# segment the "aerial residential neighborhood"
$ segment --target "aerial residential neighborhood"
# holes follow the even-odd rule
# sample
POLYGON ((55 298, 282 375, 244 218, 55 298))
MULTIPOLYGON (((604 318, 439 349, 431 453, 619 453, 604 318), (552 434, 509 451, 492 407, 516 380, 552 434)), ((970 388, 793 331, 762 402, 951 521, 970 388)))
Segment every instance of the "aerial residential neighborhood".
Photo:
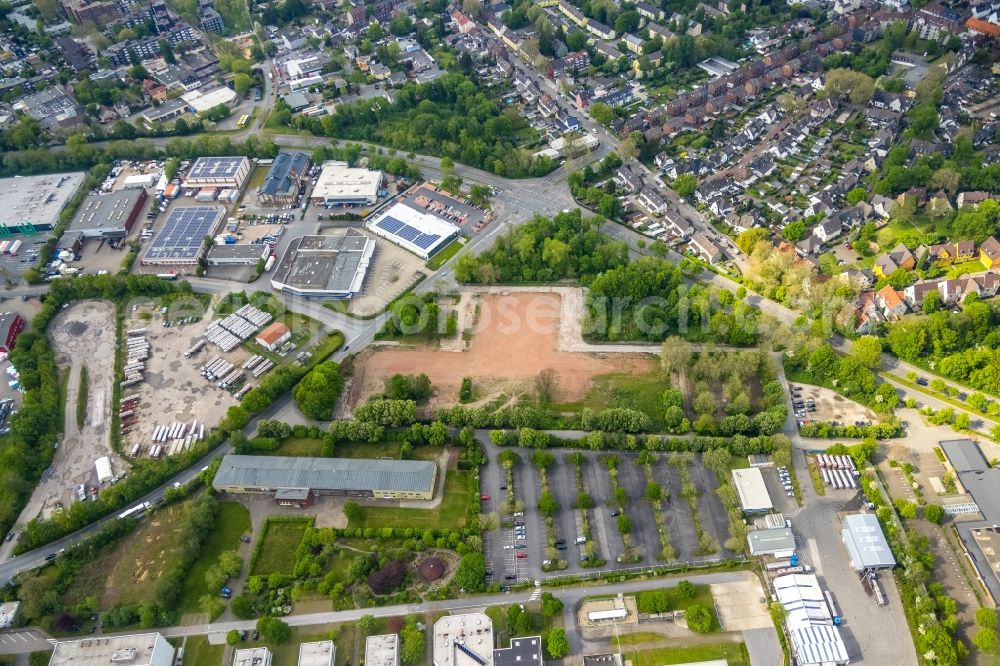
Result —
POLYGON ((822 0, 756 2, 588 0, 11 0, 0 15, 0 369, 0 664, 22 666, 524 666, 990 665, 1000 661, 1000 333, 1000 3, 994 1, 822 0))

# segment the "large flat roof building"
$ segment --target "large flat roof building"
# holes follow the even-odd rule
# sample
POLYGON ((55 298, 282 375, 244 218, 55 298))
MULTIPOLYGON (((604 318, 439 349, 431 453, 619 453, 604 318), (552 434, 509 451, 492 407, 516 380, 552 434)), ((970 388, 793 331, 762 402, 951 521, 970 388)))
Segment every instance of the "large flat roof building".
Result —
POLYGON ((206 255, 207 264, 211 266, 240 265, 255 265, 262 260, 266 261, 271 251, 270 245, 262 243, 258 244, 225 244, 215 243, 209 249, 206 255))
POLYGON ((272 275, 271 284, 275 290, 306 298, 323 299, 349 299, 360 293, 376 248, 376 240, 353 228, 342 232, 329 235, 304 236, 291 241, 272 275))
POLYGON ((74 216, 64 234, 64 238, 72 241, 61 245, 69 245, 78 238, 89 239, 118 239, 125 238, 133 226, 148 198, 147 190, 139 188, 100 194, 88 194, 74 216))
POLYGON ((400 655, 399 636, 396 634, 378 635, 368 636, 366 640, 365 651, 365 666, 400 666, 400 655))
POLYGON ((181 99, 196 113, 204 113, 219 105, 227 106, 237 99, 237 92, 226 86, 220 86, 212 90, 206 92, 199 88, 188 92, 181 95, 181 99))
POLYGON ((467 613, 456 615, 449 615, 442 617, 435 622, 433 630, 433 666, 494 666, 494 639, 492 621, 485 613, 467 613))
POLYGON ((294 202, 298 194, 300 187, 304 185, 304 180, 308 175, 310 160, 309 156, 302 152, 294 151, 281 151, 273 161, 261 186, 257 190, 257 203, 264 206, 272 206, 287 205, 294 202))
POLYGON ((56 642, 48 666, 108 666, 108 664, 126 664, 130 666, 172 666, 174 658, 174 649, 160 633, 150 633, 107 637, 101 636, 76 640, 56 642))
POLYGON ((172 208, 163 227, 146 249, 142 259, 142 265, 196 265, 204 250, 206 236, 213 236, 218 228, 226 212, 222 206, 190 206, 172 208))
POLYGON ((945 505, 945 510, 950 513, 956 508, 961 510, 956 512, 971 514, 979 513, 983 519, 955 521, 955 526, 968 556, 975 568, 980 581, 991 596, 995 604, 1000 602, 1000 527, 1000 472, 1000 468, 991 467, 976 441, 962 439, 939 442, 949 465, 954 471, 962 488, 973 500, 957 506, 945 505))
POLYGON ((335 660, 336 648, 331 640, 303 643, 299 647, 298 662, 297 666, 333 666, 335 660))
POLYGON ((330 207, 341 205, 371 205, 377 202, 378 194, 383 182, 383 172, 350 167, 347 162, 335 161, 328 161, 323 163, 321 172, 313 189, 311 198, 313 205, 330 207))
POLYGON ((397 203, 381 213, 365 225, 374 233, 427 260, 459 235, 459 227, 431 214, 423 212, 402 203, 397 203))
POLYGON ((251 163, 248 157, 242 156, 227 156, 223 157, 201 157, 196 160, 184 177, 184 187, 207 187, 211 186, 241 189, 249 176, 251 171, 251 163))
POLYGON ((760 469, 756 468, 747 468, 743 469, 733 469, 732 476, 742 508, 745 513, 766 513, 771 511, 773 506, 760 469))
POLYGON ((243 455, 225 455, 212 484, 219 491, 237 493, 271 493, 286 489, 308 489, 316 494, 353 497, 371 497, 383 499, 432 499, 437 475, 437 467, 433 462, 412 460, 374 460, 243 455))
POLYGON ((863 513, 861 514, 850 514, 844 517, 842 524, 842 539, 848 551, 853 566, 856 571, 862 571, 868 569, 890 569, 896 566, 896 562, 877 518, 874 514, 863 513))
POLYGON ((0 234, 21 232, 32 233, 42 230, 47 231, 56 227, 60 213, 81 188, 86 175, 81 172, 69 173, 16 177, 0 179, 0 234))

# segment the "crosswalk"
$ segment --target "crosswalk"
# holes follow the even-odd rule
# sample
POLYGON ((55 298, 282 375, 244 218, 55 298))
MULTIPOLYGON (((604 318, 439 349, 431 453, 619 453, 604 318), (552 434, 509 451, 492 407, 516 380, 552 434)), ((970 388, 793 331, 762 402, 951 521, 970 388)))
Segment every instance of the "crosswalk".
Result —
POLYGON ((31 642, 41 640, 41 636, 32 631, 21 631, 17 632, 0 633, 0 644, 6 645, 31 642))

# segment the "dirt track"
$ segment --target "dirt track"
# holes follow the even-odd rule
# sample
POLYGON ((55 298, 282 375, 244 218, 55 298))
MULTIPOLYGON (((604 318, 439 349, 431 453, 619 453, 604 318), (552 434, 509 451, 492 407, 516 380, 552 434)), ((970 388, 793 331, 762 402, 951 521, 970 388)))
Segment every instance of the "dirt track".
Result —
POLYGON ((384 380, 396 373, 409 374, 426 373, 437 390, 436 403, 441 405, 456 404, 462 377, 471 377, 479 396, 484 397, 506 391, 508 395, 532 390, 533 379, 544 369, 553 368, 557 378, 556 401, 573 401, 582 398, 594 376, 617 372, 645 373, 653 369, 656 360, 645 354, 581 353, 557 351, 561 297, 558 293, 509 292, 482 296, 479 318, 468 351, 458 353, 427 349, 408 350, 388 349, 369 350, 359 355, 346 404, 352 406, 383 390, 384 380))

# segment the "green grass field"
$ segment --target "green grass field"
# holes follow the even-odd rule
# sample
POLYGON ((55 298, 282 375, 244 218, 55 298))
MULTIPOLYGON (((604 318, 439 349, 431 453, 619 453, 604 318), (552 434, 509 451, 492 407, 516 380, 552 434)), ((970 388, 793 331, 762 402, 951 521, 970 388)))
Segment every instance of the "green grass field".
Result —
POLYGON ((455 240, 437 253, 426 263, 427 267, 431 270, 437 270, 457 253, 465 244, 465 238, 460 238, 455 240))
POLYGON ((207 636, 198 635, 188 637, 184 645, 184 656, 181 666, 221 666, 223 654, 226 646, 224 644, 214 645, 209 644, 207 636))
POLYGON ((624 407, 641 411, 652 419, 655 431, 662 429, 663 410, 661 397, 664 390, 671 387, 669 381, 660 370, 644 375, 616 374, 601 375, 593 378, 593 384, 582 401, 575 403, 565 403, 549 405, 552 411, 563 412, 580 412, 586 407, 598 412, 610 407, 624 407))
POLYGON ((64 596, 68 604, 76 603, 99 590, 99 602, 102 609, 116 603, 138 603, 144 601, 155 601, 155 590, 158 579, 169 567, 174 556, 181 548, 179 529, 180 519, 188 503, 181 503, 157 512, 114 546, 101 550, 96 557, 83 567, 64 596))
POLYGON ((205 588, 205 572, 215 563, 222 552, 229 550, 236 550, 240 543, 239 538, 242 534, 251 532, 251 521, 249 511, 241 504, 234 502, 221 502, 213 529, 206 538, 201 555, 193 564, 185 580, 179 603, 179 612, 184 613, 199 613, 198 598, 206 593, 216 593, 205 588))
MULTIPOLYGON (((402 442, 396 441, 374 443, 360 442, 340 442, 334 446, 334 457, 357 459, 367 459, 385 457, 399 460, 402 442)), ((422 460, 435 460, 442 451, 440 447, 416 446, 412 453, 413 459, 422 460)))
POLYGON ((279 447, 272 451, 262 451, 258 454, 265 455, 300 457, 320 457, 322 449, 322 439, 300 438, 290 437, 281 443, 279 447))
MULTIPOLYGON (((633 666, 667 666, 673 664, 682 664, 725 659, 730 666, 750 666, 749 656, 743 643, 726 643, 681 647, 658 648, 646 650, 629 649, 626 642, 622 640, 623 657, 632 662, 633 666)), ((614 646, 614 638, 611 645, 614 646)))
POLYGON ((440 505, 436 508, 424 509, 404 509, 389 507, 369 507, 361 503, 363 518, 359 521, 351 521, 348 527, 412 527, 422 529, 460 529, 466 527, 468 521, 467 510, 469 487, 469 475, 468 471, 448 470, 444 485, 444 496, 440 505))
POLYGON ((288 522, 268 522, 258 541, 257 554, 251 574, 255 575, 262 574, 279 573, 292 574, 295 562, 295 554, 306 530, 312 524, 313 518, 303 518, 288 522))

